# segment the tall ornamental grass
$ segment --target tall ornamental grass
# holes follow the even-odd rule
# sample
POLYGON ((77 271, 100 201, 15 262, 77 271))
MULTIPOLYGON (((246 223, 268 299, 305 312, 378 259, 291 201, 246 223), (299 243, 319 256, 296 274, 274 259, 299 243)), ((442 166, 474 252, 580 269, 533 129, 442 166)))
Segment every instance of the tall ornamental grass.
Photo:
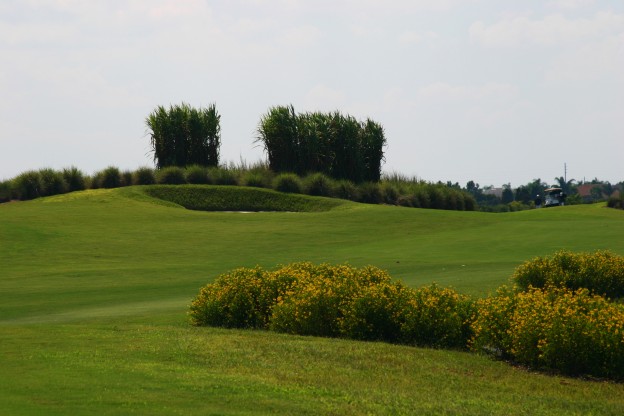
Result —
POLYGON ((270 167, 275 173, 292 172, 302 176, 312 173, 319 172, 336 179, 346 179, 357 183, 367 181, 379 182, 381 175, 381 165, 383 161, 386 142, 385 133, 381 125, 369 119, 364 122, 359 121, 351 116, 336 112, 327 114, 318 112, 297 114, 292 105, 273 107, 260 119, 257 140, 265 149, 270 167))
POLYGON ((171 166, 183 167, 192 165, 211 166, 218 166, 221 139, 220 118, 214 103, 207 108, 196 109, 185 103, 178 105, 171 105, 168 109, 162 106, 157 107, 146 119, 146 123, 150 137, 150 142, 157 167, 161 168, 171 166))

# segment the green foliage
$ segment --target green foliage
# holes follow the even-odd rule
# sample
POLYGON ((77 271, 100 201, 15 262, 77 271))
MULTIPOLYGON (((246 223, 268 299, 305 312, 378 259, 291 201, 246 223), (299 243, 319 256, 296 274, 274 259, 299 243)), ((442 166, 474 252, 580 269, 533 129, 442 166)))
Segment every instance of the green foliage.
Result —
POLYGON ((120 181, 120 186, 129 186, 133 185, 133 172, 128 170, 124 170, 124 171, 120 173, 121 183, 120 181))
POLYGON ((353 182, 346 180, 340 180, 335 183, 334 193, 335 197, 348 200, 355 201, 359 200, 359 191, 356 185, 353 184, 353 182))
POLYGON ((63 169, 62 174, 65 181, 67 185, 67 191, 70 192, 79 191, 83 190, 87 188, 87 181, 82 171, 77 168, 72 166, 73 167, 63 169))
POLYGON ((624 305, 612 303, 600 296, 593 295, 586 289, 571 290, 564 288, 531 288, 525 292, 513 293, 508 290, 477 302, 477 313, 473 324, 474 336, 471 343, 472 349, 504 357, 534 368, 556 370, 568 375, 586 375, 624 379, 624 305))
POLYGON ((274 178, 272 186, 274 190, 281 192, 290 193, 302 193, 303 189, 303 185, 301 180, 298 175, 290 173, 283 173, 279 174, 274 178))
POLYGON ((146 188, 144 192, 155 198, 171 202, 192 210, 213 211, 242 211, 247 212, 270 211, 295 212, 308 212, 327 211, 340 204, 338 201, 298 195, 285 194, 266 189, 222 186, 211 186, 191 185, 181 186, 159 185, 146 188))
POLYGON ((442 288, 434 284, 433 285, 413 291, 408 298, 402 311, 401 322, 401 338, 402 342, 413 345, 465 349, 472 334, 470 326, 473 312, 473 302, 468 298, 449 288, 442 288))
POLYGON ((184 169, 177 166, 168 166, 157 171, 156 178, 158 184, 177 185, 186 184, 186 180, 185 173, 184 169))
POLYGON ((267 153, 270 168, 277 173, 293 172, 303 176, 317 171, 336 179, 347 179, 357 183, 364 181, 379 181, 381 174, 381 164, 383 160, 383 149, 386 143, 383 127, 370 119, 365 122, 360 122, 350 116, 345 116, 337 112, 326 114, 316 112, 312 113, 296 114, 292 105, 273 107, 262 117, 259 124, 257 141, 261 143, 267 153))
POLYGON ((276 331, 309 336, 344 337, 362 340, 396 342, 437 347, 465 348, 471 335, 470 320, 473 312, 471 301, 452 290, 441 288, 435 285, 415 290, 393 281, 386 272, 374 267, 356 268, 349 266, 314 265, 310 263, 294 263, 270 272, 259 269, 238 269, 217 278, 215 282, 204 287, 193 302, 190 309, 191 321, 194 325, 203 325, 248 328, 269 328, 276 331))
POLYGON ((341 323, 341 331, 344 336, 352 339, 370 341, 401 342, 409 342, 402 332, 405 318, 408 299, 412 296, 413 291, 402 284, 385 279, 373 285, 362 285, 351 301, 341 323))
POLYGON ((217 166, 219 158, 220 138, 220 116, 217 112, 214 104, 206 108, 195 109, 183 102, 181 105, 171 105, 169 110, 162 106, 157 107, 146 119, 146 124, 149 130, 151 147, 154 154, 154 160, 159 168, 174 166, 182 167, 195 164, 203 166, 217 166))
POLYGON ((611 196, 607 201, 607 205, 609 208, 624 209, 624 191, 620 191, 619 195, 617 196, 611 196))
POLYGON ((213 184, 220 185, 227 185, 234 186, 238 185, 238 180, 237 173, 233 170, 225 168, 219 167, 211 167, 208 171, 208 176, 213 184))
POLYGON ((186 183, 193 184, 210 184, 211 182, 208 174, 208 170, 206 167, 198 165, 193 165, 186 168, 185 175, 185 179, 186 183))
POLYGON ((21 200, 30 200, 44 195, 43 187, 40 172, 36 171, 28 171, 19 175, 13 180, 14 192, 17 198, 21 200))
POLYGON ((307 176, 303 181, 303 185, 306 194, 316 196, 324 196, 328 197, 333 196, 336 183, 332 179, 325 175, 321 173, 315 173, 307 176))
POLYGON ((521 289, 526 290, 531 287, 542 288, 551 286, 564 287, 573 290, 585 288, 594 293, 612 298, 624 298, 624 257, 616 255, 608 251, 597 251, 593 253, 576 253, 563 250, 550 256, 538 257, 524 263, 515 270, 512 279, 521 289))
POLYGON ((153 169, 148 167, 139 167, 133 174, 133 185, 151 185, 156 183, 156 177, 153 169))
POLYGON ((8 181, 0 181, 0 203, 11 201, 13 192, 13 189, 12 182, 7 180, 8 181))
POLYGON ((41 187, 40 192, 40 196, 48 196, 52 195, 61 194, 67 192, 67 184, 62 174, 61 173, 49 168, 41 169, 39 172, 41 187))
POLYGON ((240 180, 241 185, 251 187, 268 188, 271 184, 271 180, 270 176, 264 175, 260 172, 250 171, 246 171, 248 172, 243 173, 240 180))
POLYGON ((95 174, 92 180, 93 181, 92 186, 94 188, 117 188, 121 186, 122 182, 122 178, 119 169, 113 166, 111 166, 95 174))
POLYGON ((378 204, 383 202, 383 194, 380 186, 378 183, 370 182, 366 182, 359 185, 358 190, 359 201, 370 204, 378 204))

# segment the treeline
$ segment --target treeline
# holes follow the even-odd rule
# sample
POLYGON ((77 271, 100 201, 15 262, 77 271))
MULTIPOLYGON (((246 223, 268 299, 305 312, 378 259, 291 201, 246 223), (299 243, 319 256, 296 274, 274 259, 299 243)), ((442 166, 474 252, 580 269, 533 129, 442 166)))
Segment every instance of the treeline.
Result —
POLYGON ((359 121, 352 117, 336 112, 327 114, 318 112, 296 114, 292 105, 273 107, 261 119, 258 131, 258 142, 263 145, 268 157, 269 168, 278 173, 291 172, 303 175, 315 172, 319 172, 336 179, 346 179, 355 183, 380 181, 381 169, 386 141, 382 126, 372 120, 359 121))
POLYGON ((538 178, 526 184, 513 188, 510 184, 506 184, 499 188, 488 186, 483 187, 471 180, 463 187, 456 183, 447 182, 446 186, 467 192, 472 195, 481 211, 500 212, 518 211, 535 208, 535 201, 539 196, 543 197, 547 188, 561 188, 566 195, 565 204, 570 205, 601 202, 607 202, 607 206, 615 208, 622 208, 623 204, 624 182, 612 184, 607 181, 602 181, 596 178, 591 181, 582 181, 578 182, 573 179, 567 180, 562 177, 558 177, 550 184, 538 178))
POLYGON ((51 169, 24 172, 11 180, 0 182, 0 202, 7 202, 13 200, 27 200, 86 189, 113 188, 135 185, 171 184, 175 185, 188 184, 224 185, 258 187, 284 192, 338 198, 364 203, 397 205, 407 207, 471 211, 476 209, 475 199, 468 193, 441 185, 403 177, 396 175, 384 178, 378 182, 367 182, 355 183, 346 179, 336 180, 322 173, 314 173, 302 176, 292 173, 276 173, 264 164, 249 166, 242 164, 240 166, 218 167, 208 167, 195 165, 184 168, 173 166, 160 169, 145 167, 132 171, 121 171, 115 167, 109 167, 90 176, 74 167, 58 171, 51 169))

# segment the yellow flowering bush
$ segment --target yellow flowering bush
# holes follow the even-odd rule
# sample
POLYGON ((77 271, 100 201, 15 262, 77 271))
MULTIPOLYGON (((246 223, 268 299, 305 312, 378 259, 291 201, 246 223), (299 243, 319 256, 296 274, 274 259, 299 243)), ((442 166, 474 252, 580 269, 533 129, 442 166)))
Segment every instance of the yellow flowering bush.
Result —
POLYGON ((603 297, 591 294, 588 289, 546 288, 530 288, 526 291, 515 293, 509 290, 502 290, 495 296, 478 301, 473 327, 474 335, 471 341, 471 348, 476 351, 484 351, 536 368, 556 370, 568 375, 585 375, 624 379, 624 305, 610 302, 603 297))
POLYGON ((449 288, 443 288, 435 284, 415 290, 412 290, 402 310, 401 321, 401 341, 406 344, 424 346, 456 348, 465 348, 471 335, 471 323, 473 312, 473 302, 467 297, 449 288))
POLYGON ((191 304, 189 312, 192 324, 199 326, 203 325, 242 328, 266 328, 272 314, 272 309, 279 299, 297 279, 297 275, 292 273, 269 273, 258 267, 255 268, 239 268, 218 277, 214 282, 203 287, 191 304))
POLYGON ((360 269, 345 265, 341 266, 332 266, 324 264, 315 267, 313 273, 301 277, 284 296, 279 299, 273 310, 270 328, 276 331, 304 335, 328 336, 332 337, 341 335, 341 325, 350 308, 351 301, 364 287, 373 286, 390 281, 390 277, 386 272, 370 266, 360 269))
POLYGON ((593 293, 612 298, 624 298, 624 257, 616 255, 608 251, 597 251, 593 253, 575 253, 563 250, 558 252, 551 256, 543 257, 538 257, 526 262, 517 268, 512 276, 513 281, 523 290, 527 290, 530 286, 534 287, 559 286, 575 290, 581 288, 587 288, 593 293))
POLYGON ((401 338, 401 328, 407 302, 413 291, 399 282, 381 282, 374 285, 363 286, 350 301, 343 317, 340 322, 341 333, 346 337, 354 339, 372 341, 400 342, 401 338))

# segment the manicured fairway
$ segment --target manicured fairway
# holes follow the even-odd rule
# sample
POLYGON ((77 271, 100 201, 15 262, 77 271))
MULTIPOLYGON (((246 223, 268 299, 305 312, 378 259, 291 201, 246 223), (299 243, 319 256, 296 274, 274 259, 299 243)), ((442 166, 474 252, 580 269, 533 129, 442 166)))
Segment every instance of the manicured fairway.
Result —
POLYGON ((296 337, 260 332, 191 328, 186 323, 187 306, 200 287, 218 275, 235 267, 261 265, 267 268, 295 261, 371 264, 387 270, 413 287, 436 282, 478 297, 506 282, 515 267, 526 259, 564 248, 581 251, 608 249, 624 255, 624 213, 598 205, 565 207, 503 214, 427 210, 343 203, 324 212, 223 213, 191 211, 151 199, 138 188, 81 192, 39 200, 0 205, 0 404, 6 414, 405 414, 624 414, 624 385, 568 379, 532 374, 472 354, 426 350, 382 344, 296 337))

